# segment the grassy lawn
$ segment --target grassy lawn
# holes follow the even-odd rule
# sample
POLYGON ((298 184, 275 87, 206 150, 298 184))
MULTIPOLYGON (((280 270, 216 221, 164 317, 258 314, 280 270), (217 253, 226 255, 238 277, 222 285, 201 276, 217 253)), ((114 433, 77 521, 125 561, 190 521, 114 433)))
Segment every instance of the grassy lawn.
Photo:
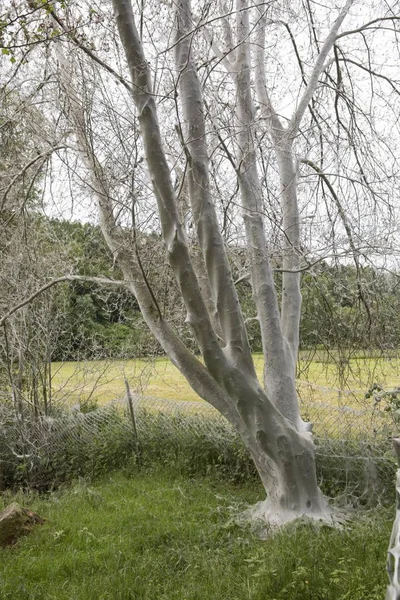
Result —
MULTIPOLYGON (((232 523, 231 517, 246 504, 260 499, 262 493, 253 486, 234 487, 210 478, 189 479, 166 472, 112 473, 106 479, 90 485, 82 484, 41 499, 36 496, 15 498, 41 514, 48 520, 12 548, 0 550, 0 600, 285 600, 382 600, 386 584, 385 561, 393 514, 382 509, 358 517, 343 531, 324 528, 317 531, 306 525, 291 528, 266 541, 261 541, 247 529, 241 529, 232 523)), ((14 498, 2 496, 0 502, 4 506, 14 498)))
MULTIPOLYGON (((172 363, 167 358, 159 358, 155 360, 97 361, 81 363, 53 363, 53 398, 55 402, 72 404, 84 401, 89 398, 101 404, 123 396, 125 392, 124 378, 129 379, 132 391, 163 399, 194 401, 201 401, 172 363)), ((340 368, 336 360, 317 353, 307 353, 303 352, 298 367, 298 388, 300 396, 305 402, 325 402, 336 405, 365 406, 364 395, 373 382, 377 382, 384 387, 399 385, 400 359, 369 358, 355 357, 340 368)), ((261 380, 263 367, 261 355, 253 355, 258 373, 261 380)))

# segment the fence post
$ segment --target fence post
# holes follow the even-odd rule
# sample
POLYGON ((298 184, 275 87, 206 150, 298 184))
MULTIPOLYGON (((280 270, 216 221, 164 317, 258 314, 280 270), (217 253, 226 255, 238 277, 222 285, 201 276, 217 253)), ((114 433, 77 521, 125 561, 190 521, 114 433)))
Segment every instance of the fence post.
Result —
POLYGON ((124 381, 127 395, 127 399, 131 420, 133 433, 135 442, 137 458, 138 462, 140 461, 140 452, 138 435, 137 431, 136 422, 133 405, 133 400, 128 380, 126 378, 124 381))
MULTIPOLYGON (((392 530, 388 551, 387 565, 387 569, 390 583, 387 590, 386 600, 400 600, 400 515, 400 467, 397 471, 396 482, 396 515, 392 530)), ((400 465, 400 438, 394 438, 393 443, 399 465, 400 465)))

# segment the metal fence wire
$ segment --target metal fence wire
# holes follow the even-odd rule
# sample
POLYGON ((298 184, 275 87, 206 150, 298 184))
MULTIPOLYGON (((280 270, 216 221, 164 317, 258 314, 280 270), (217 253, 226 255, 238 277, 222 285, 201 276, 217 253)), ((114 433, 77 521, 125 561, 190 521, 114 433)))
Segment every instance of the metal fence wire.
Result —
MULTIPOLYGON (((249 460, 236 433, 227 421, 211 406, 204 402, 175 401, 145 396, 133 396, 131 411, 126 397, 87 413, 74 410, 50 417, 33 418, 27 415, 17 418, 10 407, 0 404, 0 489, 12 485, 51 487, 64 479, 96 472, 97 466, 113 468, 139 449, 145 454, 149 451, 161 458, 172 446, 178 457, 190 446, 191 458, 197 451, 200 461, 202 453, 223 464, 232 462, 232 456, 236 456, 235 471, 248 469, 249 460)), ((318 477, 323 490, 332 497, 373 502, 392 498, 396 464, 391 441, 397 427, 389 413, 369 407, 359 408, 312 402, 306 399, 301 402, 301 411, 304 419, 313 423, 317 454, 318 477)))

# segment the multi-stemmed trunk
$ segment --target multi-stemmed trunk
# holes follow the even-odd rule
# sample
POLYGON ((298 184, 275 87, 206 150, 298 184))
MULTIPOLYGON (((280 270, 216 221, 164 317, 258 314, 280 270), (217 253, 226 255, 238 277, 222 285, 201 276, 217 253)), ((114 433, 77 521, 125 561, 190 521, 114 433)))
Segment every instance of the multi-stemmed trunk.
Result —
MULTIPOLYGON (((127 238, 115 223, 112 197, 105 172, 93 151, 90 124, 86 119, 79 96, 73 88, 67 61, 60 56, 63 87, 70 104, 65 109, 76 134, 98 203, 102 232, 122 270, 128 287, 135 296, 147 324, 169 357, 197 393, 223 414, 240 435, 254 462, 268 497, 253 510, 252 515, 272 524, 281 524, 305 515, 317 519, 329 520, 332 512, 317 485, 314 446, 309 428, 301 419, 295 383, 301 301, 300 288, 300 226, 296 192, 296 165, 292 148, 298 125, 313 89, 307 89, 289 130, 285 130, 272 110, 261 84, 260 91, 271 128, 280 173, 284 235, 284 243, 282 305, 279 304, 269 257, 263 219, 263 196, 257 169, 257 151, 254 134, 255 114, 251 90, 248 10, 245 0, 237 0, 237 49, 232 53, 234 64, 225 56, 223 62, 231 71, 237 94, 236 118, 238 155, 236 172, 242 201, 242 209, 250 261, 252 286, 260 324, 265 361, 264 386, 259 383, 252 358, 245 325, 210 189, 205 113, 201 87, 192 53, 193 24, 189 0, 177 0, 175 55, 183 128, 180 137, 185 149, 189 198, 199 246, 204 260, 193 261, 179 214, 179 206, 162 142, 149 68, 135 24, 130 0, 113 0, 116 21, 132 79, 132 96, 138 115, 148 168, 157 204, 166 251, 186 308, 187 321, 193 329, 205 364, 201 363, 185 346, 163 316, 135 252, 127 244, 127 238)), ((351 2, 350 0, 335 23, 329 43, 323 46, 314 75, 315 86, 331 44, 351 2)), ((234 38, 225 22, 225 31, 228 41, 234 38)))
POLYGON ((283 416, 271 402, 267 402, 262 389, 247 392, 246 399, 246 431, 244 439, 254 462, 268 498, 248 512, 251 516, 259 518, 273 526, 288 522, 301 516, 305 516, 330 521, 331 511, 317 484, 315 465, 315 451, 311 434, 305 431, 300 432, 283 416))

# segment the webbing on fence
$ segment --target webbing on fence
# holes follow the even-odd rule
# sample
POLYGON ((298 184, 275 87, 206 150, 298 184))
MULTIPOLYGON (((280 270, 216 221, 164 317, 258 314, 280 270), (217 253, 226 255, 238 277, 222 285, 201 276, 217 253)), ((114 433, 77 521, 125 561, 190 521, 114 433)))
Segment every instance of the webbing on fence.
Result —
MULTIPOLYGON (((340 483, 337 493, 364 493, 366 487, 375 490, 388 487, 396 469, 396 465, 391 447, 391 439, 394 428, 393 422, 387 413, 369 408, 356 408, 304 401, 301 405, 303 417, 314 424, 320 480, 326 481, 328 474, 340 483)), ((125 397, 85 414, 75 410, 52 417, 44 417, 37 419, 30 417, 17 418, 12 410, 0 404, 0 464, 24 465, 28 476, 30 469, 44 469, 58 452, 70 453, 77 457, 98 452, 110 438, 133 437, 131 414, 125 397)), ((133 396, 133 405, 138 439, 143 445, 155 426, 160 426, 160 418, 164 419, 161 426, 178 439, 182 434, 197 439, 232 442, 237 436, 227 421, 211 406, 204 402, 175 401, 145 396, 133 396)))

